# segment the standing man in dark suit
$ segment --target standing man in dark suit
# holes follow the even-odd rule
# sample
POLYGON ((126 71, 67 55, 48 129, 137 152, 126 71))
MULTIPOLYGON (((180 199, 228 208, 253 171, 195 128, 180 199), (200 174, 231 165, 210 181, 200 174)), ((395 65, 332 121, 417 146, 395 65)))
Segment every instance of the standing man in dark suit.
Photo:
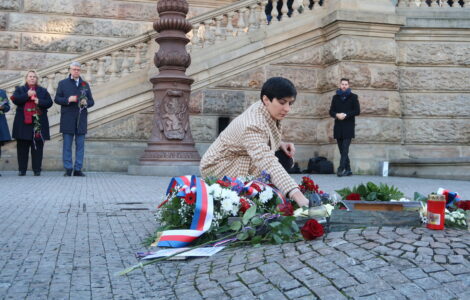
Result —
POLYGON ((340 160, 340 164, 337 171, 337 176, 351 176, 352 174, 348 153, 352 138, 355 138, 355 116, 360 115, 360 106, 357 95, 351 92, 349 85, 349 79, 343 77, 340 81, 340 87, 333 96, 329 112, 331 117, 335 118, 334 129, 334 137, 337 141, 338 146, 341 157, 340 160))
POLYGON ((60 131, 63 135, 63 163, 66 171, 64 176, 86 176, 81 170, 83 165, 84 153, 85 136, 87 132, 87 109, 94 105, 94 101, 91 92, 89 84, 80 78, 81 66, 80 62, 72 62, 70 66, 70 73, 67 78, 59 82, 54 102, 61 105, 60 131), (72 164, 72 145, 74 137, 76 147, 75 164, 72 164))

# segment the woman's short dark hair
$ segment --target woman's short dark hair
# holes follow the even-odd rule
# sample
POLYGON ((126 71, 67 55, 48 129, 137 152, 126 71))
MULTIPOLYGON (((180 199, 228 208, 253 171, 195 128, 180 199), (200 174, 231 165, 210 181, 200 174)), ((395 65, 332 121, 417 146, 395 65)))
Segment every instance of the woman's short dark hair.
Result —
POLYGON ((264 94, 271 102, 275 98, 280 99, 288 97, 296 97, 297 93, 296 89, 293 83, 289 80, 285 78, 281 77, 272 77, 265 82, 262 87, 260 95, 260 99, 262 100, 264 94))

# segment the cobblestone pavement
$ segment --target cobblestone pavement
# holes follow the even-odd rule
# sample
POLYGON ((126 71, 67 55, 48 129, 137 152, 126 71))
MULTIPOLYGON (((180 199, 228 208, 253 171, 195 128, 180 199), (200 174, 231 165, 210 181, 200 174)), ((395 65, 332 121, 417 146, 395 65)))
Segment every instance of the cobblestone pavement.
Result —
MULTIPOLYGON (((269 245, 256 248, 247 247, 224 250, 211 258, 166 262, 149 266, 125 276, 115 276, 117 272, 137 263, 133 253, 146 249, 140 243, 156 229, 153 214, 155 206, 169 182, 169 178, 129 176, 122 174, 90 173, 84 178, 63 178, 60 173, 46 172, 40 177, 18 177, 14 172, 2 172, 0 202, 0 298, 11 299, 240 299, 470 299, 470 232, 458 230, 432 231, 422 228, 369 228, 330 233, 325 239, 277 246, 269 245)), ((348 179, 331 176, 314 176, 315 180, 327 191, 370 180, 395 184, 409 196, 415 190, 425 193, 433 191, 441 186, 458 191, 463 195, 470 195, 470 182, 352 176, 348 179)))

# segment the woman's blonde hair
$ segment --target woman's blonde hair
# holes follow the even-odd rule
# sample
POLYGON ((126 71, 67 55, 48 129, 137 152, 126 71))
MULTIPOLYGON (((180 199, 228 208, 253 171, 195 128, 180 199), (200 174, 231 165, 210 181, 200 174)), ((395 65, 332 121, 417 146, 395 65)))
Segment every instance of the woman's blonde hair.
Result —
POLYGON ((32 69, 31 69, 27 71, 26 70, 25 77, 25 84, 27 84, 27 77, 29 74, 30 73, 34 73, 36 77, 37 81, 36 79, 36 85, 39 85, 39 77, 36 70, 32 69))

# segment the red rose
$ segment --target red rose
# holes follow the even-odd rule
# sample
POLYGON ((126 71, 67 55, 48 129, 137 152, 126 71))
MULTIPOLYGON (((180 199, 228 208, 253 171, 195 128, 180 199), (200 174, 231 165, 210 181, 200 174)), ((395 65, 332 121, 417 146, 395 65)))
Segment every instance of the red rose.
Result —
POLYGON ((192 192, 185 194, 184 201, 189 205, 193 205, 196 201, 196 197, 194 193, 192 192))
POLYGON ((86 82, 84 80, 82 83, 83 88, 84 87, 86 86, 86 82))
POLYGON ((294 210, 292 204, 289 202, 285 203, 282 203, 277 206, 277 208, 281 213, 284 216, 292 216, 294 212, 294 210))
POLYGON ((249 202, 245 199, 244 198, 240 198, 240 211, 243 213, 245 213, 251 206, 249 202))
POLYGON ((301 229, 301 232, 305 240, 312 240, 318 237, 319 237, 323 236, 324 232, 323 226, 320 224, 314 219, 309 219, 301 229))
POLYGON ((347 197, 346 195, 346 200, 361 200, 361 198, 360 194, 354 193, 349 194, 347 197))
POLYGON ((456 204, 456 206, 460 209, 462 209, 466 211, 466 210, 470 210, 470 201, 468 200, 464 200, 466 201, 458 201, 456 204))

